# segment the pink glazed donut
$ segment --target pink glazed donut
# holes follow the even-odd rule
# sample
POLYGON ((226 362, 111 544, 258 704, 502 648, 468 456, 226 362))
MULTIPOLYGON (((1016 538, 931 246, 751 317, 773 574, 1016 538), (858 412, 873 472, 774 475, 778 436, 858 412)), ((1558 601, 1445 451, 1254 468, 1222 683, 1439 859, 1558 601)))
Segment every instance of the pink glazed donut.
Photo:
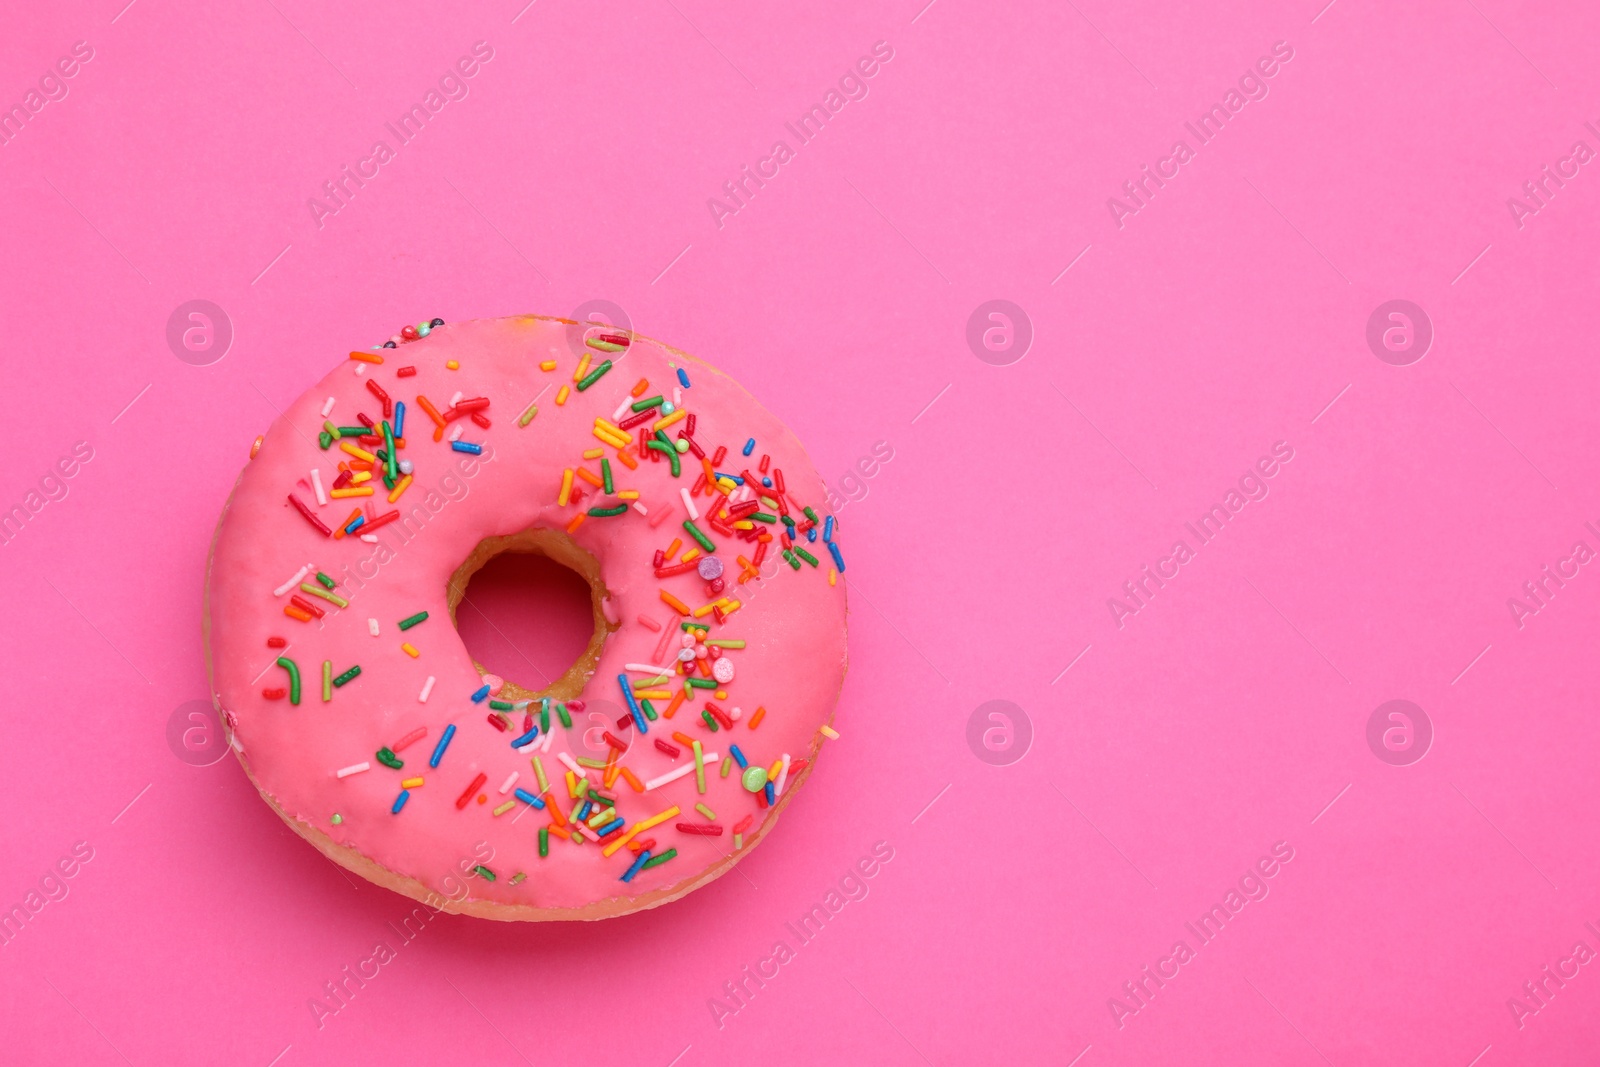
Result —
POLYGON ((814 766, 846 673, 846 593, 836 520, 817 511, 825 488, 794 435, 733 380, 684 353, 615 327, 535 316, 410 326, 382 347, 352 353, 259 437, 217 526, 207 571, 205 635, 213 696, 232 748, 265 801, 298 833, 347 870, 441 910, 503 920, 601 919, 666 903, 722 875, 765 836, 814 766), (473 573, 499 552, 538 552, 579 572, 591 586, 595 631, 584 653, 564 675, 539 690, 496 677, 474 662, 454 628, 454 612, 473 573))

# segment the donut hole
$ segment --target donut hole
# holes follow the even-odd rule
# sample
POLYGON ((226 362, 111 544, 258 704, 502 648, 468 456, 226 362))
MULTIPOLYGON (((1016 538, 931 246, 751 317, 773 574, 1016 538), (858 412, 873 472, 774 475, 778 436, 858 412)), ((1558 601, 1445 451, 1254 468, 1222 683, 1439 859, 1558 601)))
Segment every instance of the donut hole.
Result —
POLYGON ((482 541, 451 578, 447 597, 455 627, 480 673, 493 673, 506 680, 503 699, 516 700, 548 696, 562 700, 575 698, 593 671, 610 630, 603 613, 604 586, 600 579, 598 563, 563 532, 540 529, 482 541))

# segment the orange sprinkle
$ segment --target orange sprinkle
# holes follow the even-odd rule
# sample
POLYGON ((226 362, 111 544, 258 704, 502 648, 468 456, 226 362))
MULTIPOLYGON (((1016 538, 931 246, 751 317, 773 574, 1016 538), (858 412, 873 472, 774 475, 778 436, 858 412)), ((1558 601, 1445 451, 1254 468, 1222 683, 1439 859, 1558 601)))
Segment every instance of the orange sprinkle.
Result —
POLYGON ((579 512, 574 518, 566 527, 566 532, 571 533, 575 532, 587 517, 587 512, 579 512))
POLYGON ((632 771, 625 767, 620 767, 620 773, 634 791, 643 793, 644 787, 632 771))
POLYGON ((692 614, 691 609, 683 602, 665 590, 664 589, 659 591, 661 600, 670 606, 681 615, 687 617, 692 614))
POLYGON ((766 712, 764 706, 759 706, 748 722, 748 728, 752 730, 756 729, 765 716, 766 712))
POLYGON ((384 360, 381 356, 374 353, 356 351, 352 351, 348 354, 350 359, 373 364, 383 364, 384 360))
POLYGON ((548 828, 550 834, 558 836, 565 840, 571 841, 571 836, 569 832, 561 826, 551 824, 548 828))
MULTIPOLYGON (((563 827, 567 825, 567 817, 562 813, 554 795, 546 791, 546 795, 548 799, 547 808, 553 820, 558 824, 563 827)), ((563 836, 567 836, 563 830, 563 836)), ((553 832, 556 828, 552 827, 553 832)))
POLYGON ((631 470, 636 470, 638 466, 638 461, 633 457, 631 445, 630 447, 619 451, 617 456, 618 460, 631 470))
POLYGON ((675 538, 664 554, 666 558, 670 559, 675 556, 678 551, 682 546, 682 542, 680 538, 675 538))
POLYGON ((434 405, 424 396, 419 394, 416 398, 419 405, 430 418, 438 428, 442 428, 446 425, 445 421, 434 405))
POLYGON ((575 470, 575 474, 597 488, 603 488, 604 484, 603 480, 599 477, 585 468, 580 467, 575 470))
POLYGON ((333 535, 335 539, 341 539, 345 534, 345 528, 353 521, 363 513, 359 507, 352 511, 350 515, 344 520, 336 526, 333 535))
POLYGON ((670 719, 685 700, 687 696, 687 688, 681 688, 674 696, 663 713, 663 717, 670 719))
POLYGON ((304 622, 310 622, 312 617, 309 613, 291 604, 284 607, 284 613, 289 616, 304 622))
POLYGON ((635 398, 642 396, 644 392, 648 387, 648 380, 642 377, 633 387, 630 394, 635 398))

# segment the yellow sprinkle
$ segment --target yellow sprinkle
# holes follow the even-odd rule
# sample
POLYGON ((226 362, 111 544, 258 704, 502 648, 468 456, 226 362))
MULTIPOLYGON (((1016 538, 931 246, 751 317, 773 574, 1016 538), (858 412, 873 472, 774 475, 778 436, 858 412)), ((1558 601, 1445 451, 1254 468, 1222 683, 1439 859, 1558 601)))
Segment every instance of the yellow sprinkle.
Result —
POLYGON ((737 600, 731 600, 724 603, 722 608, 724 616, 730 615, 741 607, 741 601, 737 600))
POLYGON ((564 470, 561 487, 558 497, 558 506, 564 507, 568 504, 573 483, 573 471, 570 467, 564 470))
POLYGON ((417 658, 421 654, 413 645, 408 642, 402 644, 401 649, 413 658, 417 658))
POLYGON ((578 796, 578 780, 575 774, 569 769, 566 773, 566 779, 569 795, 574 798, 578 796))
POLYGON ((357 458, 376 464, 378 461, 375 455, 361 448, 348 440, 340 441, 340 449, 357 458))
POLYGON ((680 808, 675 805, 658 814, 635 824, 629 829, 603 848, 604 856, 609 856, 622 847, 636 834, 660 824, 680 814, 680 808))
POLYGON ((357 471, 352 473, 351 484, 355 485, 359 485, 371 479, 371 471, 357 471))
POLYGON ((698 618, 703 617, 719 606, 718 602, 712 602, 695 609, 693 612, 694 617, 698 618))
POLYGON ((728 694, 726 690, 722 689, 719 689, 714 692, 715 699, 720 700, 727 700, 728 694))
POLYGON ((447 361, 446 364, 447 369, 454 371, 458 369, 459 365, 458 361, 452 359, 447 361))
MULTIPOLYGON (((716 814, 703 803, 697 802, 695 805, 696 810, 709 819, 714 821, 717 817, 716 814)), ((723 761, 726 765, 727 760, 723 761)))
POLYGON ((595 421, 595 425, 604 429, 616 436, 621 437, 626 440, 630 440, 628 432, 621 429, 621 427, 602 417, 596 417, 595 421))
POLYGON ((826 736, 831 739, 838 739, 840 735, 828 725, 824 725, 820 727, 820 731, 826 736))
POLYGON ((389 493, 387 498, 388 502, 393 503, 397 501, 413 481, 413 475, 407 474, 396 484, 393 490, 389 493))
POLYGON ((630 442, 626 435, 609 430, 596 424, 592 431, 594 436, 617 449, 625 448, 630 442))
POLYGON ((493 814, 497 817, 512 809, 515 806, 516 800, 509 800, 493 809, 493 814))
POLYGON ((837 570, 830 566, 829 575, 829 582, 830 586, 836 586, 838 574, 837 570))
POLYGON ((557 366, 557 362, 554 360, 545 360, 540 362, 540 369, 547 372, 555 370, 557 366))
POLYGON ((605 453, 604 449, 596 448, 585 450, 582 454, 584 459, 591 460, 603 457, 605 453))
POLYGON ((729 494, 737 486, 731 479, 724 477, 719 477, 715 483, 718 489, 725 495, 729 494))
POLYGON ((362 487, 335 489, 329 491, 330 498, 337 499, 373 495, 374 491, 371 486, 366 486, 362 487))
POLYGON ((768 769, 768 779, 775 782, 782 768, 782 759, 778 758, 768 769))
POLYGON ((681 562, 688 562, 694 559, 700 554, 700 550, 697 547, 684 553, 681 558, 681 562))
POLYGON ((650 690, 635 691, 635 696, 639 699, 655 699, 666 700, 671 698, 672 694, 671 689, 648 689, 650 690))
POLYGON ((541 761, 538 756, 534 756, 530 759, 540 786, 541 794, 549 790, 549 784, 541 761))
POLYGON ((745 530, 754 529, 754 524, 747 520, 739 520, 734 523, 735 529, 745 530))
POLYGON ((618 498, 628 500, 638 500, 640 495, 638 491, 634 490, 621 490, 617 492, 618 498))
POLYGON ((590 362, 590 355, 586 350, 582 355, 573 376, 572 380, 575 382, 581 381, 584 376, 588 371, 590 362))
POLYGON ((407 789, 412 789, 422 787, 425 783, 424 777, 413 777, 402 781, 402 788, 407 789))
POLYGON ((652 425, 652 431, 659 431, 682 420, 687 417, 687 409, 680 407, 670 414, 663 417, 655 421, 652 425))
POLYGON ((558 392, 554 402, 558 406, 563 406, 569 394, 569 386, 563 385, 558 392))

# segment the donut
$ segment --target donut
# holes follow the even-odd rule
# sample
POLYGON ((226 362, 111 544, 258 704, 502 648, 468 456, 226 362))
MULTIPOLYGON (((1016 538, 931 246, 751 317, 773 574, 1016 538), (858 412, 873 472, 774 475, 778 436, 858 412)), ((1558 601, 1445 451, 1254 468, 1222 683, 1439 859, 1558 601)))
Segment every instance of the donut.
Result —
POLYGON ((729 377, 683 352, 619 327, 533 315, 406 327, 382 346, 352 352, 258 437, 218 521, 207 565, 204 624, 208 677, 226 739, 260 796, 296 832, 343 868, 441 911, 515 921, 602 919, 664 904, 723 875, 765 837, 817 764, 847 670, 845 564, 835 518, 820 511, 826 489, 794 434, 729 377), (489 560, 504 552, 541 554, 579 574, 589 585, 595 630, 580 658, 555 680, 500 678, 473 660, 453 624, 469 578, 489 560))

